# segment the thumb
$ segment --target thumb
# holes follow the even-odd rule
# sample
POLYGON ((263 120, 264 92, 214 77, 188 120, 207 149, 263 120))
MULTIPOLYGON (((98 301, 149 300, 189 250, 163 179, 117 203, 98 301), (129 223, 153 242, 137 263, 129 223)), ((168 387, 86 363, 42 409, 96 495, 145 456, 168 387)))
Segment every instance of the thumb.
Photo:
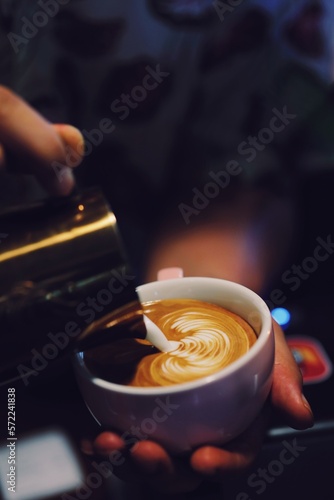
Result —
POLYGON ((309 404, 303 394, 303 385, 302 376, 298 366, 286 342, 284 334, 282 330, 276 322, 274 322, 275 340, 276 345, 275 352, 275 361, 273 382, 271 396, 273 406, 281 413, 283 414, 288 424, 297 429, 304 429, 313 426, 313 414, 309 404))
POLYGON ((53 127, 59 136, 62 141, 67 152, 67 167, 75 167, 81 163, 84 153, 84 138, 80 130, 75 127, 71 125, 65 124, 53 124, 53 127))
POLYGON ((52 126, 60 140, 63 147, 63 162, 53 162, 52 164, 55 175, 50 176, 48 171, 46 170, 39 173, 39 178, 45 188, 50 194, 59 195, 66 195, 71 192, 75 184, 75 180, 72 171, 72 169, 78 166, 82 161, 84 149, 84 139, 80 131, 72 125, 62 124, 53 124, 52 126))

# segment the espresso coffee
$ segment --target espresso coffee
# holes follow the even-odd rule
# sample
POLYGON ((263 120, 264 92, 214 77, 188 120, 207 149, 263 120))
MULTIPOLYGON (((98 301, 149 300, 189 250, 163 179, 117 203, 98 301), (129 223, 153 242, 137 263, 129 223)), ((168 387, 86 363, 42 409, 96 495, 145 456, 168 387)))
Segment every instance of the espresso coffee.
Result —
POLYGON ((246 353, 255 342, 257 337, 252 327, 241 317, 217 305, 193 299, 167 299, 143 303, 144 313, 160 328, 168 339, 179 341, 179 346, 173 352, 163 353, 158 351, 146 341, 127 339, 116 342, 111 345, 96 349, 86 354, 85 359, 87 366, 93 373, 110 381, 132 386, 144 387, 167 386, 190 381, 210 375, 227 366, 246 353))

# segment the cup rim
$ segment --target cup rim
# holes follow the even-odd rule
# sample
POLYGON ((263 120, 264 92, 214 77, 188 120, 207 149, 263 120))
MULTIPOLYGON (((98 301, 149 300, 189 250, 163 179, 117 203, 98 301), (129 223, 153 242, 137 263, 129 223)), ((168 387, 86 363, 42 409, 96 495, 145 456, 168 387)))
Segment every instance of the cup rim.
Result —
POLYGON ((84 363, 83 352, 75 353, 75 363, 80 372, 94 384, 99 387, 119 394, 139 396, 160 396, 181 393, 202 387, 209 383, 216 382, 228 378, 245 366, 252 362, 260 353, 272 334, 272 319, 270 311, 267 305, 261 297, 253 291, 243 285, 231 281, 218 278, 204 277, 183 277, 161 281, 157 281, 151 282, 138 286, 136 290, 157 286, 165 286, 161 284, 168 282, 171 285, 176 284, 181 280, 190 284, 195 282, 220 282, 224 287, 238 289, 242 294, 246 294, 253 303, 257 306, 257 310, 261 316, 262 325, 256 341, 247 352, 227 366, 214 373, 194 380, 166 386, 142 387, 134 387, 111 382, 92 374, 84 363))

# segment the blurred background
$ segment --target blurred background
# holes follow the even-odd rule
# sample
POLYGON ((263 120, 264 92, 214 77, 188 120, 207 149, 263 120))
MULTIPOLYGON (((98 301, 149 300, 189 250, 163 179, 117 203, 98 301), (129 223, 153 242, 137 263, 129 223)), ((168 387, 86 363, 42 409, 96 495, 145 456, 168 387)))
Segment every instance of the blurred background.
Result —
MULTIPOLYGON (((313 407, 316 423, 313 429, 297 433, 274 419, 258 462, 241 478, 226 481, 222 487, 205 483, 199 490, 181 498, 234 500, 295 498, 331 500, 334 459, 334 414, 332 409, 334 345, 332 316, 334 256, 333 197, 334 125, 334 42, 333 38, 334 4, 329 0, 244 0, 233 6, 228 2, 200 0, 57 1, 1 0, 0 5, 0 82, 18 93, 51 122, 74 124, 82 131, 87 143, 83 162, 75 171, 78 189, 99 185, 115 212, 125 244, 139 283, 145 280, 151 248, 164 232, 179 233, 222 219, 222 225, 238 226, 239 214, 253 210, 248 198, 256 197, 254 240, 259 233, 265 242, 263 260, 271 263, 270 275, 260 292, 271 309, 284 308, 275 312, 305 377, 305 394, 313 407), (231 160, 239 166, 238 174, 230 178, 226 188, 217 183, 213 193, 207 185, 219 177, 231 160), (283 467, 278 460, 285 443, 296 439, 300 449, 292 463, 283 467), (259 469, 270 470, 267 479, 259 478, 259 469), (201 209, 193 203, 196 194, 202 201, 201 209)), ((69 361, 56 361, 28 385, 16 384, 17 434, 22 443, 22 456, 28 456, 20 473, 28 484, 18 499, 74 498, 149 499, 157 494, 119 481, 113 476, 92 484, 80 497, 75 491, 80 481, 96 471, 83 452, 86 440, 100 431, 79 395, 69 361), (50 478, 40 490, 41 477, 50 478)), ((46 194, 32 177, 0 172, 0 203, 2 207, 44 199, 46 194)), ((1 389, 1 439, 6 431, 7 388, 1 389)), ((250 256, 256 247, 251 239, 247 251, 250 256)), ((198 259, 210 260, 211 256, 198 253, 198 259)), ((2 482, 3 500, 9 498, 2 482)))

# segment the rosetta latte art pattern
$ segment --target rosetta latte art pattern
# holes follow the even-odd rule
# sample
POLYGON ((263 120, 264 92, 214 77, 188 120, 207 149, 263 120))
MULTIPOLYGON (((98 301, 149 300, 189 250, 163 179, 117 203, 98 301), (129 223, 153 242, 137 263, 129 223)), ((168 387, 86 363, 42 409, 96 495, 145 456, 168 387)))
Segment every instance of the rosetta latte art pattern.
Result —
POLYGON ((138 386, 165 386, 194 380, 211 374, 227 366, 247 352, 256 339, 255 333, 248 323, 238 316, 218 306, 191 299, 171 299, 143 304, 146 315, 159 326, 169 340, 176 340, 180 342, 179 348, 169 353, 156 353, 143 358, 136 369, 136 373, 129 385, 138 386))

